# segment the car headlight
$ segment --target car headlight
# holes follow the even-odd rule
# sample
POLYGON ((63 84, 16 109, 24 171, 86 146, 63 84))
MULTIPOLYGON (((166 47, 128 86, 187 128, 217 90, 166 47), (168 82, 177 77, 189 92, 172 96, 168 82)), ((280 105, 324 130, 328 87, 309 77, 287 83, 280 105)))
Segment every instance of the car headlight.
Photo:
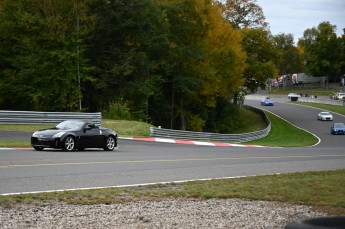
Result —
POLYGON ((38 133, 36 132, 38 131, 34 132, 32 136, 35 137, 37 137, 38 133))
POLYGON ((65 132, 60 132, 55 134, 51 137, 55 138, 58 138, 65 134, 65 132))

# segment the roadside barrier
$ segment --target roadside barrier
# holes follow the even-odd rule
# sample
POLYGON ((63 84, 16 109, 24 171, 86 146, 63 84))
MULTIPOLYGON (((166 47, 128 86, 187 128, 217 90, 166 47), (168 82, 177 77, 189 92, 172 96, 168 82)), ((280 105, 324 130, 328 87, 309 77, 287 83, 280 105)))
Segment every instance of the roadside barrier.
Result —
POLYGON ((250 106, 244 105, 244 107, 258 113, 263 116, 267 125, 265 129, 259 131, 247 133, 239 134, 222 134, 203 132, 197 132, 177 130, 160 128, 150 127, 150 137, 168 138, 185 140, 206 141, 214 142, 237 143, 246 142, 262 138, 268 135, 271 129, 271 124, 265 113, 261 110, 250 106))
POLYGON ((97 125, 101 125, 102 116, 101 112, 94 113, 74 112, 46 112, 24 111, 8 111, 0 110, 0 124, 57 124, 65 120, 77 119, 80 120, 91 121, 97 125))
MULTIPOLYGON (((237 143, 246 142, 262 138, 268 135, 271 129, 271 124, 265 113, 261 110, 250 106, 244 105, 244 107, 262 115, 267 125, 265 129, 259 131, 240 134, 222 134, 203 132, 197 132, 177 130, 150 127, 150 133, 151 137, 168 138, 184 140, 207 141, 214 142, 237 143)), ((0 124, 57 124, 65 120, 77 119, 82 120, 91 121, 97 125, 101 125, 102 116, 101 112, 94 113, 72 112, 45 112, 23 111, 8 111, 0 110, 0 124)))

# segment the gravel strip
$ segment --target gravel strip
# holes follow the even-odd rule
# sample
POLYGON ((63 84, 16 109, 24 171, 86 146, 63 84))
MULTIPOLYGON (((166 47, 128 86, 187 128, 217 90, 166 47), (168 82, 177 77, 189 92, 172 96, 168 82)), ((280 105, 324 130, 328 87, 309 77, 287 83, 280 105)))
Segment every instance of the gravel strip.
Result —
POLYGON ((0 207, 0 228, 4 229, 11 228, 43 228, 48 229, 71 228, 75 229, 94 228, 202 228, 273 228, 284 228, 286 224, 292 221, 321 216, 325 216, 325 214, 312 211, 308 206, 291 205, 283 203, 262 201, 250 201, 235 199, 188 200, 182 199, 175 199, 153 202, 145 201, 133 202, 122 204, 100 205, 73 205, 62 203, 53 203, 42 206, 19 204, 9 207, 0 207))

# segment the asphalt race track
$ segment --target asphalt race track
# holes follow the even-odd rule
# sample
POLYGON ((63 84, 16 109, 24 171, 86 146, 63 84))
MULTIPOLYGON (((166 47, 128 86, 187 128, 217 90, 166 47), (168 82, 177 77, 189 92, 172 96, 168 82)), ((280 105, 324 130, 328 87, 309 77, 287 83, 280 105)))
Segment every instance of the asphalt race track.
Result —
POLYGON ((303 129, 308 131, 314 134, 322 140, 316 147, 328 148, 339 147, 344 149, 345 145, 345 136, 334 136, 330 134, 331 126, 333 122, 341 122, 345 123, 345 117, 341 115, 332 112, 334 121, 321 121, 317 119, 317 114, 323 110, 316 108, 305 106, 300 105, 296 105, 292 103, 275 103, 275 106, 261 106, 258 101, 246 101, 246 104, 252 106, 267 110, 285 119, 296 126, 303 129))
MULTIPOLYGON (((268 148, 223 147, 207 146, 183 145, 166 143, 148 142, 120 139, 118 148, 111 152, 100 150, 90 150, 70 152, 65 152, 58 150, 52 150, 36 151, 32 149, 0 149, 0 194, 4 194, 91 188, 141 184, 227 177, 250 176, 256 175, 306 171, 345 169, 345 136, 334 136, 330 134, 331 122, 318 121, 316 116, 319 110, 302 106, 280 102, 276 102, 274 107, 262 107, 273 112, 296 125, 313 133, 321 139, 320 143, 314 147, 268 148)), ((11 137, 19 139, 27 136, 19 133, 11 132, 11 137)), ((345 117, 333 114, 336 122, 345 122, 345 117)), ((245 101, 251 105, 260 107, 259 101, 245 101)), ((8 132, 0 132, 0 140, 8 136, 8 132)))

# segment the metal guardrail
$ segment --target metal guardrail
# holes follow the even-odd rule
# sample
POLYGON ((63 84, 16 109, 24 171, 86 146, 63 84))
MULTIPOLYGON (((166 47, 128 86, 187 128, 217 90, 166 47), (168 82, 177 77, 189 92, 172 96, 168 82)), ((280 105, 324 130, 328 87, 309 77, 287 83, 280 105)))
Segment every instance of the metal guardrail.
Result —
POLYGON ((80 120, 91 121, 97 125, 101 125, 102 116, 101 112, 94 113, 74 112, 46 112, 24 111, 8 111, 0 110, 0 124, 57 124, 65 120, 77 119, 80 120))
POLYGON ((312 97, 300 97, 299 96, 298 101, 302 102, 313 103, 317 103, 333 105, 341 106, 345 106, 345 100, 339 100, 327 99, 323 99, 312 97))
POLYGON ((218 142, 233 143, 237 143, 246 142, 262 138, 268 135, 271 129, 271 124, 265 113, 261 110, 256 108, 244 105, 244 107, 260 114, 263 116, 268 126, 264 129, 259 131, 241 134, 219 134, 215 133, 199 132, 185 131, 169 129, 158 128, 150 127, 150 136, 153 137, 170 138, 174 139, 189 140, 203 141, 218 142))

